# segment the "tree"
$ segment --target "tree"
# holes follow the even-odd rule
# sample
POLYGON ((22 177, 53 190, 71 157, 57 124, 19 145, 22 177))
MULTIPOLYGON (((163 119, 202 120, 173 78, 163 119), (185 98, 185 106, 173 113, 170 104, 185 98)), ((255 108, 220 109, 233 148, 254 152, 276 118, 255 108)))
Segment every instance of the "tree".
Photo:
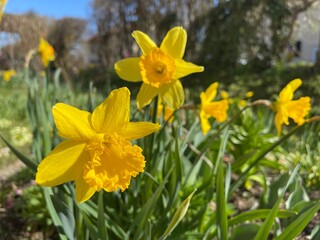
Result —
POLYGON ((81 52, 79 48, 79 44, 81 44, 83 40, 83 36, 86 30, 86 21, 82 19, 72 18, 65 18, 58 20, 54 21, 51 26, 49 31, 48 38, 49 42, 53 45, 56 53, 56 63, 62 70, 63 78, 68 81, 70 80, 70 76, 78 71, 81 66, 80 62, 81 58, 81 52))
POLYGON ((215 1, 215 5, 206 16, 205 15, 199 20, 204 32, 204 39, 201 43, 201 50, 198 56, 199 60, 205 67, 207 76, 214 76, 218 79, 230 80, 239 69, 252 72, 260 72, 272 66, 273 62, 279 61, 283 56, 284 51, 289 43, 298 15, 312 6, 317 0, 300 0, 296 1, 290 0, 272 0, 268 1, 258 0, 236 0, 224 1, 215 1))

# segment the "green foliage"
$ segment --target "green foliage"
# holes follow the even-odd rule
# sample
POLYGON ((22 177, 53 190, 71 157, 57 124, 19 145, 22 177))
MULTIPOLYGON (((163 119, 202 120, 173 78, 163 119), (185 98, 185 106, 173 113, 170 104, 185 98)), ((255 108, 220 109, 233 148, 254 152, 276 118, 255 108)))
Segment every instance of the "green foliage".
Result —
MULTIPOLYGON (((132 179, 128 190, 109 193, 101 191, 86 202, 80 204, 75 201, 75 188, 73 183, 67 183, 61 186, 50 188, 34 186, 27 191, 24 199, 29 202, 24 215, 36 227, 41 221, 49 227, 53 224, 60 239, 207 239, 240 239, 247 238, 266 239, 270 237, 284 239, 297 237, 311 220, 320 207, 318 201, 311 201, 308 194, 310 189, 319 189, 314 185, 305 185, 312 183, 315 177, 310 178, 307 171, 319 171, 311 168, 320 155, 310 150, 318 148, 318 123, 309 123, 305 126, 287 127, 281 137, 277 137, 273 120, 274 115, 270 110, 258 105, 251 108, 237 105, 237 101, 230 107, 228 121, 220 124, 213 122, 211 131, 206 135, 202 135, 196 107, 178 109, 174 114, 174 119, 171 123, 166 121, 162 115, 159 119, 156 112, 158 102, 154 101, 153 106, 138 112, 134 105, 131 106, 132 119, 159 122, 162 126, 159 131, 149 136, 133 141, 143 149, 146 162, 145 172, 132 179), (240 208, 237 203, 247 193, 254 200, 254 204, 240 208)), ((4 138, 5 142, 17 156, 35 173, 38 164, 61 140, 54 125, 50 109, 55 102, 62 101, 80 108, 91 110, 101 102, 103 98, 95 92, 94 84, 89 84, 89 91, 85 94, 74 92, 59 83, 59 71, 53 77, 49 77, 41 82, 36 78, 26 78, 28 98, 27 111, 33 133, 32 158, 23 153, 4 138)), ((193 92, 189 100, 196 97, 199 93, 193 92)))

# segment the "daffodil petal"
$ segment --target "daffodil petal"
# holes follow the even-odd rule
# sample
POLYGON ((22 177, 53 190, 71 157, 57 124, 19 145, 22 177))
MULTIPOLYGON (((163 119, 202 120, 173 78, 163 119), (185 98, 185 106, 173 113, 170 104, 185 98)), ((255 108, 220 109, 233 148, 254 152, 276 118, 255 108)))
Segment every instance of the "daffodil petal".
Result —
POLYGON ((305 116, 308 115, 309 112, 311 108, 310 101, 310 97, 301 97, 300 99, 288 102, 286 107, 288 112, 289 117, 293 119, 296 124, 301 125, 305 122, 305 116))
POLYGON ((228 106, 229 108, 228 100, 224 99, 226 100, 222 100, 209 103, 204 106, 204 109, 205 113, 215 118, 217 122, 224 122, 227 118, 228 115, 227 114, 228 106))
POLYGON ((200 113, 200 117, 201 129, 203 133, 203 134, 207 134, 207 132, 211 129, 211 125, 208 119, 207 114, 205 114, 202 110, 200 113))
POLYGON ((80 177, 82 173, 83 169, 82 168, 85 161, 90 157, 88 152, 84 150, 86 145, 86 143, 71 140, 67 140, 56 146, 56 147, 47 157, 40 162, 37 172, 35 181, 39 184, 45 186, 50 186, 48 187, 59 185, 66 182, 72 181, 80 177))
POLYGON ((86 111, 83 111, 69 105, 62 103, 58 103, 52 107, 52 112, 55 124, 59 131, 60 136, 66 138, 76 140, 80 140, 89 139, 96 134, 95 133, 90 124, 90 113, 86 111))
POLYGON ((172 56, 173 58, 180 59, 183 57, 185 50, 187 39, 187 35, 186 30, 181 27, 174 27, 167 33, 161 44, 160 49, 164 51, 166 53, 172 56))
POLYGON ((178 79, 193 73, 199 72, 203 72, 204 70, 205 69, 201 66, 196 65, 190 62, 187 62, 181 59, 176 59, 175 61, 176 69, 175 73, 173 77, 174 79, 178 79))
POLYGON ((283 102, 287 102, 293 99, 293 94, 296 90, 302 83, 302 80, 300 79, 294 79, 284 87, 284 89, 280 92, 279 97, 279 101, 283 102))
POLYGON ((102 104, 99 105, 93 112, 91 121, 94 128, 97 132, 102 133, 110 133, 117 132, 122 129, 125 124, 129 122, 130 108, 130 91, 125 86, 124 88, 120 88, 112 91, 102 104))
POLYGON ((212 84, 206 89, 205 94, 205 95, 207 102, 209 102, 213 100, 214 100, 215 97, 217 92, 218 84, 219 86, 218 82, 216 82, 212 84))
POLYGON ((132 34, 133 38, 135 39, 141 50, 143 54, 149 54, 149 53, 152 49, 157 48, 157 46, 151 38, 146 34, 140 31, 134 31, 132 34))
POLYGON ((142 77, 140 71, 139 62, 139 58, 127 58, 118 61, 115 63, 114 68, 119 77, 127 81, 136 82, 142 81, 142 77))
POLYGON ((275 116, 274 121, 276 126, 278 137, 281 133, 281 127, 283 123, 282 118, 283 120, 282 114, 279 112, 277 112, 275 116))
POLYGON ((120 135, 124 137, 125 139, 130 140, 138 139, 148 135, 160 129, 160 126, 161 125, 148 122, 129 122, 126 127, 126 128, 121 131, 120 135))
POLYGON ((85 182, 83 178, 80 178, 76 180, 76 201, 80 203, 84 202, 90 199, 96 191, 96 188, 92 187, 87 183, 85 182))
POLYGON ((154 97, 158 95, 159 91, 158 89, 147 84, 143 83, 139 91, 136 99, 137 101, 137 105, 139 109, 141 109, 145 106, 149 104, 151 104, 150 103, 154 97))
POLYGON ((170 108, 175 109, 179 108, 184 102, 184 91, 181 83, 180 80, 174 80, 171 84, 167 84, 167 85, 160 88, 160 97, 163 103, 170 108))

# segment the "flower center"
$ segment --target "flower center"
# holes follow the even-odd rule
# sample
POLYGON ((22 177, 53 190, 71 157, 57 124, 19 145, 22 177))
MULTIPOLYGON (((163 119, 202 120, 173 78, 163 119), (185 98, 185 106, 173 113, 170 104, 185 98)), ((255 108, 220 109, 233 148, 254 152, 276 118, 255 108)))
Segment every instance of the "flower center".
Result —
POLYGON ((175 62, 173 58, 158 48, 156 48, 149 53, 149 54, 141 56, 139 63, 140 68, 143 82, 151 85, 152 86, 157 88, 164 84, 168 84, 172 81, 175 70, 175 62))
POLYGON ((115 134, 111 136, 103 134, 94 139, 87 145, 87 149, 90 153, 91 159, 85 166, 83 176, 85 180, 91 187, 95 187, 97 191, 100 191, 102 187, 104 190, 109 192, 116 191, 120 188, 123 191, 128 188, 132 176, 135 177, 139 172, 143 172, 145 164, 144 157, 141 153, 142 149, 135 145, 133 145, 122 137, 115 134))

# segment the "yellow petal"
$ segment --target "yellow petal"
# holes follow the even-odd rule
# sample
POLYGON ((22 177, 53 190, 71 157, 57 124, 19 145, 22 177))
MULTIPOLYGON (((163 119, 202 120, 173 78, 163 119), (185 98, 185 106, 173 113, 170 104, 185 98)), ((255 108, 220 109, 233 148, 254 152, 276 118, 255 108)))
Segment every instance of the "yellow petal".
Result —
POLYGON ((187 39, 187 35, 186 30, 181 27, 175 27, 170 30, 166 35, 161 44, 160 49, 164 51, 166 53, 172 56, 173 58, 180 59, 183 57, 185 50, 187 39))
POLYGON ((289 117, 293 119, 296 124, 301 125, 305 122, 305 116, 308 115, 311 108, 310 102, 310 98, 308 97, 302 97, 298 100, 290 101, 287 105, 286 107, 288 112, 289 117))
POLYGON ((136 82, 142 81, 142 77, 140 71, 139 62, 139 58, 127 58, 116 62, 114 66, 114 68, 119 77, 127 81, 136 82))
POLYGON ((52 111, 55 123, 59 131, 59 133, 62 137, 71 139, 76 140, 82 140, 89 139, 95 135, 95 133, 89 121, 91 113, 83 111, 69 105, 61 103, 57 103, 52 109, 52 111))
POLYGON ((124 126, 125 124, 129 122, 130 108, 130 91, 125 86, 124 88, 120 88, 112 91, 102 104, 99 105, 94 111, 92 115, 92 124, 96 131, 100 133, 111 133, 120 131, 124 126))
POLYGON ((54 49, 47 41, 42 38, 40 38, 40 40, 39 44, 38 49, 42 62, 45 67, 47 67, 50 61, 54 61, 55 59, 55 54, 54 49))
POLYGON ((76 201, 80 203, 84 202, 90 199, 96 191, 96 188, 88 186, 90 185, 86 183, 83 178, 80 178, 76 180, 76 201))
POLYGON ((205 93, 206 101, 209 102, 213 100, 214 100, 215 97, 217 92, 218 84, 219 86, 218 82, 216 82, 212 84, 206 89, 205 93))
POLYGON ((39 184, 45 186, 55 186, 67 182, 72 181, 80 177, 82 173, 84 162, 90 158, 89 153, 83 149, 85 149, 86 143, 71 140, 67 140, 56 146, 56 147, 44 160, 40 162, 37 172, 35 181, 39 184))
POLYGON ((206 114, 202 111, 201 110, 200 115, 201 129, 203 133, 203 134, 207 134, 207 132, 211 129, 211 125, 208 119, 208 115, 206 114))
POLYGON ((248 91, 245 95, 246 98, 251 98, 254 94, 254 92, 252 91, 248 91))
POLYGON ((187 62, 181 59, 177 59, 175 60, 176 70, 173 77, 174 79, 178 79, 193 73, 199 72, 203 72, 204 70, 205 69, 201 66, 198 66, 190 62, 187 62))
POLYGON ((157 48, 157 46, 154 42, 149 36, 144 33, 140 31, 134 31, 132 34, 133 37, 136 41, 143 53, 144 54, 149 54, 149 53, 152 49, 157 48))
POLYGON ((278 137, 281 133, 281 127, 283 123, 283 117, 281 113, 279 112, 277 112, 275 116, 274 121, 276 126, 278 137))
POLYGON ((293 99, 293 94, 296 90, 302 83, 301 79, 294 79, 284 87, 284 89, 280 92, 279 97, 279 101, 283 102, 287 102, 293 99))
POLYGON ((203 108, 206 114, 211 116, 215 118, 217 122, 224 122, 227 118, 228 115, 227 114, 228 106, 229 108, 228 100, 224 99, 226 100, 217 101, 206 104, 203 108))
POLYGON ((159 89, 147 84, 143 83, 139 91, 136 99, 137 101, 137 105, 139 109, 141 109, 145 106, 149 104, 151 104, 150 103, 154 97, 158 95, 159 91, 159 89))
POLYGON ((170 108, 175 109, 179 108, 184 102, 184 91, 181 83, 180 80, 172 80, 174 81, 170 84, 165 85, 162 87, 160 87, 160 97, 163 103, 170 108))
POLYGON ((126 127, 126 128, 122 130, 119 134, 125 138, 125 139, 130 140, 138 139, 148 135, 160 129, 160 126, 161 125, 148 122, 129 122, 126 127))
POLYGON ((220 93, 221 98, 224 99, 229 99, 229 93, 226 91, 222 90, 220 93))
POLYGON ((0 24, 1 22, 2 17, 6 4, 7 4, 7 0, 1 0, 0 3, 0 24))

